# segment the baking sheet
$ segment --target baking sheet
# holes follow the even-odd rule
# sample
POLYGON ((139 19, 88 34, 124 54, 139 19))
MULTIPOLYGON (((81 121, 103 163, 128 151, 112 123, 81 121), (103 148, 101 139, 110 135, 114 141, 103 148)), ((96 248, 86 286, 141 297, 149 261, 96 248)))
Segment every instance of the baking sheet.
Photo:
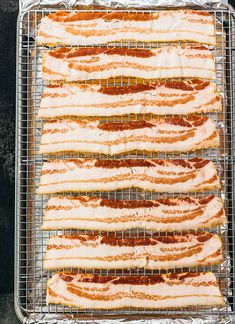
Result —
POLYGON ((87 5, 102 6, 107 8, 118 9, 120 8, 125 9, 131 8, 140 9, 146 9, 160 7, 167 7, 165 8, 173 7, 196 6, 207 8, 214 6, 221 6, 221 0, 20 0, 20 9, 22 12, 26 10, 33 9, 45 9, 49 7, 54 8, 63 7, 67 9, 75 8, 78 6, 89 6, 87 5))
POLYGON ((231 316, 204 316, 200 318, 189 318, 185 319, 181 318, 176 319, 170 318, 172 319, 159 318, 158 320, 149 318, 145 319, 141 318, 133 320, 125 318, 115 319, 117 320, 101 319, 96 319, 88 317, 87 319, 76 319, 76 317, 72 319, 68 319, 68 315, 64 319, 62 314, 60 320, 53 315, 49 314, 45 316, 38 315, 34 315, 23 322, 26 324, 44 323, 59 324, 83 324, 87 323, 100 324, 115 324, 119 323, 140 324, 216 324, 231 324, 231 316))
MULTIPOLYGON (((19 87, 20 93, 19 118, 17 126, 21 129, 18 140, 18 149, 17 153, 20 164, 18 183, 17 187, 19 200, 18 216, 20 221, 17 225, 20 248, 25 251, 22 257, 20 253, 17 262, 20 267, 17 279, 19 283, 17 301, 29 317, 25 322, 30 323, 34 321, 41 323, 71 323, 79 323, 83 320, 87 323, 89 316, 94 318, 90 321, 98 323, 100 319, 115 323, 132 319, 132 322, 163 323, 163 315, 178 316, 176 320, 166 319, 165 323, 220 323, 229 323, 231 311, 230 303, 223 309, 211 308, 207 309, 203 307, 199 308, 183 309, 172 311, 151 311, 133 310, 109 311, 105 312, 89 310, 81 311, 75 308, 51 305, 45 306, 46 283, 52 272, 42 270, 43 257, 49 236, 64 231, 55 231, 42 232, 40 228, 45 204, 49 197, 36 195, 42 163, 47 156, 40 157, 38 153, 43 120, 37 118, 37 113, 43 88, 46 84, 41 77, 41 53, 49 49, 42 47, 38 47, 34 40, 34 36, 41 17, 52 10, 35 10, 28 11, 22 16, 20 32, 22 37, 20 47, 20 82, 19 87)), ((182 153, 174 156, 178 158, 187 158, 199 156, 210 159, 217 164, 223 185, 222 191, 214 192, 224 199, 230 227, 234 228, 232 216, 233 198, 233 181, 232 177, 233 161, 231 154, 232 145, 231 138, 233 126, 232 91, 229 86, 231 79, 227 78, 227 53, 226 28, 220 23, 225 19, 226 11, 212 11, 215 16, 218 48, 214 50, 217 72, 217 82, 219 90, 224 100, 224 112, 210 114, 220 131, 222 147, 218 149, 211 149, 188 153, 182 153)), ((203 267, 191 269, 193 271, 212 271, 216 273, 222 291, 228 301, 233 294, 230 284, 234 281, 229 271, 233 270, 230 257, 233 253, 233 234, 223 227, 212 229, 223 237, 223 252, 226 260, 221 266, 203 267)), ((168 196, 180 196, 145 192, 135 189, 104 193, 95 193, 95 195, 115 199, 155 199, 168 196)), ((164 158, 175 157, 170 154, 162 153, 142 154, 136 152, 129 154, 124 154, 123 158, 164 158)), ((117 78, 105 82, 105 85, 142 82, 141 80, 117 78)), ((140 270, 129 270, 127 274, 159 273, 156 271, 146 271, 140 270)), ((84 157, 84 154, 67 154, 58 156, 63 158, 84 157)), ((86 157, 105 158, 98 154, 87 154, 86 157)), ((139 235, 138 231, 126 231, 130 235, 139 235)), ((122 275, 125 271, 114 271, 115 275, 122 275)), ((123 119, 119 117, 110 119, 117 122, 123 119)), ((151 48, 157 44, 147 44, 145 48, 151 48)), ((110 271, 97 271, 102 274, 113 273, 110 271)), ((125 43, 117 46, 128 46, 131 44, 125 43)), ((115 233, 122 236, 123 232, 115 233)), ((126 120, 134 117, 126 117, 126 120)), ((138 119, 139 115, 133 118, 138 119)), ((65 231, 70 233, 75 231, 65 231)))

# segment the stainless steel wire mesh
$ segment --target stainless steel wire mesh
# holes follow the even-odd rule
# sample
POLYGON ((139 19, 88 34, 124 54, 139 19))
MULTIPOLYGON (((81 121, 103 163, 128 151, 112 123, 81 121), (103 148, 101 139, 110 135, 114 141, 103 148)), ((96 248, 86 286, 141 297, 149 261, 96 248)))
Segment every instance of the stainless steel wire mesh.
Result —
MULTIPOLYGON (((231 11, 225 9, 210 11, 214 18, 217 44, 216 48, 212 48, 215 57, 217 77, 216 81, 224 103, 223 112, 209 114, 215 121, 220 134, 221 148, 202 150, 190 153, 173 154, 165 153, 144 153, 134 152, 122 155, 121 158, 179 158, 186 159, 199 156, 213 161, 217 164, 222 184, 222 190, 212 192, 224 199, 228 222, 226 228, 218 227, 211 230, 220 234, 223 239, 223 250, 225 261, 222 265, 216 266, 181 269, 179 271, 211 271, 215 273, 227 303, 226 307, 222 309, 214 308, 196 307, 189 309, 178 309, 167 311, 159 310, 125 309, 113 311, 81 310, 69 307, 46 305, 46 282, 52 273, 43 270, 43 257, 50 235, 64 231, 51 232, 53 231, 42 232, 40 228, 45 206, 48 196, 37 196, 37 190, 42 162, 49 156, 42 156, 38 154, 43 121, 37 118, 37 114, 44 85, 41 75, 41 59, 43 51, 49 50, 45 47, 38 46, 35 37, 40 19, 51 12, 50 10, 29 10, 19 17, 18 44, 18 92, 17 149, 17 180, 16 193, 17 197, 16 210, 16 240, 17 244, 16 257, 16 300, 21 310, 26 316, 32 313, 50 313, 59 314, 63 313, 84 315, 89 313, 94 316, 107 315, 136 315, 175 316, 228 315, 233 313, 235 304, 234 282, 235 270, 234 260, 235 255, 234 188, 234 150, 235 140, 233 131, 235 118, 234 107, 235 95, 235 17, 231 11)), ((161 194, 150 192, 144 192, 137 189, 130 189, 104 193, 98 192, 86 194, 115 199, 155 199, 168 196, 182 196, 178 194, 161 194)), ((158 271, 146 271, 140 269, 109 271, 102 271, 93 269, 94 273, 121 275, 158 273, 158 271)), ((144 80, 139 80, 124 78, 118 78, 99 82, 106 85, 120 85, 140 82, 144 80)), ((98 154, 61 154, 59 155, 51 155, 51 158, 91 157, 102 158, 112 158, 98 154)), ((125 46, 143 48, 156 47, 160 44, 124 43, 104 45, 106 46, 125 46)), ((123 232, 117 232, 116 236, 138 236, 141 231, 135 230, 123 232)), ((139 118, 139 116, 111 117, 112 121, 125 121, 139 118)), ((207 192, 193 195, 197 197, 211 194, 207 192)), ((102 119, 104 123, 108 119, 102 119)), ((73 231, 65 231, 69 233, 73 231)))

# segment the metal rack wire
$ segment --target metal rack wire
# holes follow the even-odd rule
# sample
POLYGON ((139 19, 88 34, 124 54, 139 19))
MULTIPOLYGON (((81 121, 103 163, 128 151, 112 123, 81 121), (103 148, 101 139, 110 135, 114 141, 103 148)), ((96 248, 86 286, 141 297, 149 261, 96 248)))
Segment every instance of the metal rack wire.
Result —
MULTIPOLYGON (((234 106, 235 100, 235 15, 229 10, 223 9, 221 10, 209 10, 214 17, 217 47, 212 49, 215 56, 218 88, 223 98, 224 112, 209 114, 215 121, 220 133, 221 147, 217 149, 210 149, 189 153, 174 154, 164 153, 144 153, 134 152, 122 155, 121 158, 179 158, 186 159, 198 156, 212 160, 217 164, 222 184, 222 190, 212 192, 224 199, 228 221, 227 228, 218 227, 211 230, 220 234, 223 239, 223 250, 225 261, 222 265, 216 266, 181 269, 179 271, 211 271, 215 273, 227 303, 226 307, 222 309, 214 308, 196 307, 189 309, 177 309, 168 311, 158 310, 125 309, 114 311, 80 310, 76 308, 46 305, 46 283, 51 273, 43 270, 43 257, 49 236, 56 233, 63 233, 63 231, 51 232, 53 231, 42 232, 40 228, 45 206, 48 196, 39 196, 36 191, 43 160, 48 157, 38 155, 43 121, 37 118, 37 114, 43 89, 45 85, 41 77, 41 59, 43 51, 48 50, 48 48, 37 46, 35 36, 40 19, 52 11, 46 10, 30 10, 19 17, 18 44, 19 48, 18 63, 18 88, 17 153, 16 216, 16 301, 21 313, 25 316, 34 313, 44 314, 48 313, 59 314, 65 313, 70 314, 101 316, 122 315, 186 316, 219 315, 229 315, 233 313, 235 306, 235 264, 235 249, 234 190, 235 175, 234 170, 234 158, 235 132, 233 131, 235 119, 234 106)), ((155 199, 168 196, 182 196, 178 194, 161 194, 133 189, 102 193, 87 193, 103 197, 117 199, 155 199)), ((94 270, 95 273, 120 275, 158 273, 158 271, 145 271, 141 269, 106 271, 94 270)), ((108 86, 112 84, 119 85, 141 82, 140 80, 116 78, 108 81, 99 81, 108 86)), ((50 156, 53 158, 90 157, 103 158, 112 158, 94 154, 62 154, 50 156)), ((147 48, 159 46, 160 44, 122 43, 120 44, 110 44, 105 46, 123 46, 147 48)), ((139 236, 139 230, 133 230, 123 233, 117 231, 116 236, 130 235, 139 236)), ((134 117, 112 117, 112 121, 126 121, 134 117)), ((210 191, 200 194, 194 194, 195 197, 209 195, 210 191)))

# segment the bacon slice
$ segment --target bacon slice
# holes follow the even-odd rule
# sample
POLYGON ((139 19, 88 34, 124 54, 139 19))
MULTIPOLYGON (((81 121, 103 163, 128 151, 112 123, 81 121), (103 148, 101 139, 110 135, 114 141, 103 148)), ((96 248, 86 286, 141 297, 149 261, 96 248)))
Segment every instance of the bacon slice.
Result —
POLYGON ((161 192, 191 192, 218 189, 220 188, 220 183, 216 168, 213 162, 198 158, 188 160, 182 160, 178 159, 172 160, 143 160, 139 159, 135 160, 130 159, 122 160, 106 160, 86 159, 54 160, 44 163, 41 175, 38 194, 47 194, 59 192, 66 192, 107 191, 134 187, 146 190, 161 192))
POLYGON ((213 120, 207 117, 193 116, 192 117, 182 118, 153 119, 148 121, 138 121, 123 123, 101 123, 99 121, 64 119, 53 120, 44 124, 40 148, 40 153, 75 152, 81 152, 100 153, 108 155, 113 155, 136 150, 142 151, 159 152, 186 152, 206 148, 212 148, 219 147, 219 136, 213 120))
POLYGON ((39 28, 37 39, 38 44, 47 45, 54 45, 58 44, 69 45, 93 45, 111 42, 119 42, 123 40, 142 42, 157 42, 180 41, 190 41, 215 45, 214 19, 209 13, 193 10, 170 10, 168 11, 160 11, 156 13, 142 13, 114 12, 110 13, 104 12, 69 12, 59 11, 42 18, 39 28))
POLYGON ((203 46, 189 46, 165 46, 160 48, 154 49, 116 48, 61 48, 43 53, 43 67, 42 65, 43 78, 50 81, 69 81, 99 79, 106 79, 119 76, 130 77, 135 77, 143 79, 171 78, 182 77, 202 78, 215 80, 216 76, 215 71, 215 65, 212 52, 203 46))
POLYGON ((126 269, 133 268, 156 269, 172 269, 184 267, 203 266, 208 265, 219 264, 223 262, 222 251, 222 243, 220 239, 217 235, 210 233, 203 233, 199 234, 191 234, 171 236, 136 238, 119 238, 112 236, 94 236, 80 235, 68 236, 64 235, 50 237, 44 261, 44 269, 56 269, 68 267, 90 269, 126 269))
POLYGON ((47 284, 47 304, 59 304, 77 307, 81 309, 115 309, 131 307, 131 308, 154 309, 164 309, 195 306, 224 306, 225 303, 214 274, 210 272, 204 273, 188 273, 188 272, 176 274, 171 273, 145 276, 126 276, 122 277, 114 276, 102 276, 90 274, 76 274, 66 272, 54 274, 47 284))
POLYGON ((76 196, 59 196, 51 197, 47 204, 42 226, 41 230, 75 229, 109 231, 119 231, 137 228, 149 230, 166 231, 179 231, 197 230, 203 228, 210 228, 216 226, 226 224, 226 216, 222 201, 219 197, 211 196, 198 199, 192 197, 178 198, 172 198, 156 200, 117 201, 85 196, 80 197, 76 196))
POLYGON ((65 116, 109 116, 131 114, 141 114, 150 113, 156 115, 166 115, 171 114, 175 115, 199 113, 203 113, 222 110, 222 103, 215 84, 209 82, 194 79, 187 81, 177 81, 157 82, 153 84, 142 84, 127 86, 116 86, 104 87, 99 85, 81 84, 71 84, 51 85, 47 87, 42 97, 39 113, 39 117, 50 118, 65 116))

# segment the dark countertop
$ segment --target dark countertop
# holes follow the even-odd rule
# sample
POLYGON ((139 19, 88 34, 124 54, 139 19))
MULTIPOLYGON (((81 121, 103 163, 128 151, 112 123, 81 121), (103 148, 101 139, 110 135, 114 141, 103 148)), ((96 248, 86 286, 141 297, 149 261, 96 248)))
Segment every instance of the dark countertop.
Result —
POLYGON ((1 49, 0 54, 0 67, 1 65, 0 82, 1 86, 0 89, 0 258, 1 262, 0 271, 0 324, 12 324, 19 323, 14 312, 13 297, 14 263, 14 157, 15 135, 14 131, 15 127, 15 54, 16 22, 18 11, 18 0, 0 0, 0 45, 1 49))
MULTIPOLYGON (((14 275, 14 153, 15 135, 14 131, 15 125, 15 58, 16 24, 18 9, 18 0, 0 0, 0 55, 0 65, 1 69, 0 78, 1 85, 0 90, 0 258, 1 262, 0 271, 0 324, 15 324, 19 323, 14 311, 13 293, 14 275)), ((231 3, 235 4, 234 0, 231 3)))

